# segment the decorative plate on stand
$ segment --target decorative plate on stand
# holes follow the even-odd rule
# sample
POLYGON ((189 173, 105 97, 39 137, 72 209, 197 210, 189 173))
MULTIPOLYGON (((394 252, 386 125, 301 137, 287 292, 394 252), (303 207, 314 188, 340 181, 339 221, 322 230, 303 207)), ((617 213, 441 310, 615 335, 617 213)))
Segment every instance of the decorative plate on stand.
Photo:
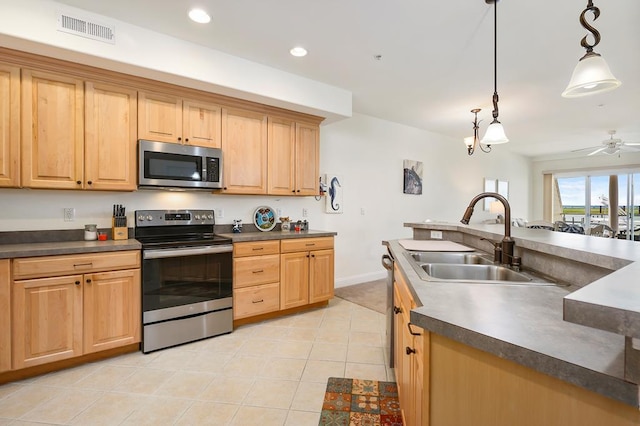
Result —
POLYGON ((267 206, 260 206, 255 210, 254 215, 254 223, 257 228, 261 231, 271 231, 276 225, 276 220, 274 212, 272 208, 267 206))

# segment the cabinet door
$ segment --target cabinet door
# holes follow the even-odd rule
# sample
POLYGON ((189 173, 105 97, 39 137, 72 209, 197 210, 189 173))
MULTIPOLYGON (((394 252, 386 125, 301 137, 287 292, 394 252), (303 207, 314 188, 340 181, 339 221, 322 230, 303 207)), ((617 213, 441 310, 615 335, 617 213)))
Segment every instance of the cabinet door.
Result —
POLYGON ((139 92, 138 97, 138 138, 143 139, 176 143, 182 143, 182 99, 178 97, 169 95, 146 92, 139 92))
POLYGON ((11 313, 10 298, 11 294, 10 279, 10 259, 1 259, 0 262, 0 372, 6 371, 11 369, 11 313))
POLYGON ((141 306, 140 269, 127 270, 90 274, 84 274, 84 353, 89 353, 140 342, 141 306))
POLYGON ((30 280, 15 281, 13 285, 12 308, 12 331, 13 369, 19 369, 82 355, 82 275, 30 280))
POLYGON ((268 193, 275 195, 296 195, 295 180, 295 123, 291 120, 270 117, 268 121, 268 193))
POLYGON ((267 118, 265 114, 241 110, 223 108, 222 115, 222 144, 224 167, 223 176, 223 193, 246 194, 265 194, 267 187, 267 118))
POLYGON ((20 184, 19 174, 20 152, 20 71, 18 67, 2 64, 0 64, 0 187, 18 187, 20 184))
POLYGON ((82 188, 84 157, 83 153, 84 141, 84 101, 82 80, 54 74, 24 69, 22 73, 22 185, 26 187, 41 188, 74 189, 82 188))
POLYGON ((137 118, 137 90, 127 88, 97 83, 87 82, 85 88, 85 104, 86 108, 85 121, 85 187, 98 190, 120 190, 131 191, 137 188, 136 162, 137 118))
POLYGON ((321 250, 310 252, 310 272, 309 295, 309 303, 313 303, 331 299, 334 294, 334 250, 321 250))
POLYGON ((184 143, 192 145, 219 148, 221 147, 221 107, 217 105, 188 100, 183 100, 183 133, 184 143))
POLYGON ((281 254, 280 279, 280 309, 287 309, 308 304, 309 298, 309 252, 297 252, 281 254))
POLYGON ((296 191, 296 195, 318 195, 319 191, 319 127, 316 125, 312 125, 297 123, 296 130, 296 191))

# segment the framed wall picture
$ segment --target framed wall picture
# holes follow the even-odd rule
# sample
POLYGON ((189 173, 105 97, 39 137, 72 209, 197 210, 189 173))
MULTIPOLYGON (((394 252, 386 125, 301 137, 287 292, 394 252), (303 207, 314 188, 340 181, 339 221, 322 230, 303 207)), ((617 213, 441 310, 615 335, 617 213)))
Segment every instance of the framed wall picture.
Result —
POLYGON ((419 161, 409 160, 403 160, 403 172, 404 176, 403 183, 403 193, 407 194, 420 195, 422 194, 422 185, 423 167, 423 163, 419 161))
POLYGON ((343 179, 341 175, 335 174, 327 174, 326 177, 327 194, 325 198, 325 212, 335 214, 343 214, 343 179))

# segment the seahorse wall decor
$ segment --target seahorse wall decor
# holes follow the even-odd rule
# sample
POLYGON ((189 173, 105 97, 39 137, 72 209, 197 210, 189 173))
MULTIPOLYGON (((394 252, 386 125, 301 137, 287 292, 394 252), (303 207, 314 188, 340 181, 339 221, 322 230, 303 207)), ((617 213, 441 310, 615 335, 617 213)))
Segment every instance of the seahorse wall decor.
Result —
POLYGON ((327 175, 328 189, 328 196, 326 202, 326 209, 325 209, 327 213, 342 213, 342 179, 340 175, 327 175))

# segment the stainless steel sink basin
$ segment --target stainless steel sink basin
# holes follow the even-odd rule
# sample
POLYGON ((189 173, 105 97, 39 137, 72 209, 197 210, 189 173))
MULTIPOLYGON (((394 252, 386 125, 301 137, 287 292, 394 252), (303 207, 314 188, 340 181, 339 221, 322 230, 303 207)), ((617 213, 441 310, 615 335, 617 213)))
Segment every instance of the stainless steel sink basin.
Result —
POLYGON ((526 275, 503 266, 480 264, 455 264, 433 263, 427 263, 420 265, 427 275, 433 278, 446 280, 497 281, 520 282, 530 282, 533 280, 526 275))
POLYGON ((460 283, 537 285, 559 285, 550 279, 529 271, 516 271, 508 267, 494 264, 491 255, 483 252, 424 252, 408 251, 404 254, 422 280, 429 281, 460 283))
POLYGON ((493 263, 492 259, 483 256, 479 253, 475 252, 410 252, 410 255, 413 260, 420 263, 456 264, 491 264, 493 263))

